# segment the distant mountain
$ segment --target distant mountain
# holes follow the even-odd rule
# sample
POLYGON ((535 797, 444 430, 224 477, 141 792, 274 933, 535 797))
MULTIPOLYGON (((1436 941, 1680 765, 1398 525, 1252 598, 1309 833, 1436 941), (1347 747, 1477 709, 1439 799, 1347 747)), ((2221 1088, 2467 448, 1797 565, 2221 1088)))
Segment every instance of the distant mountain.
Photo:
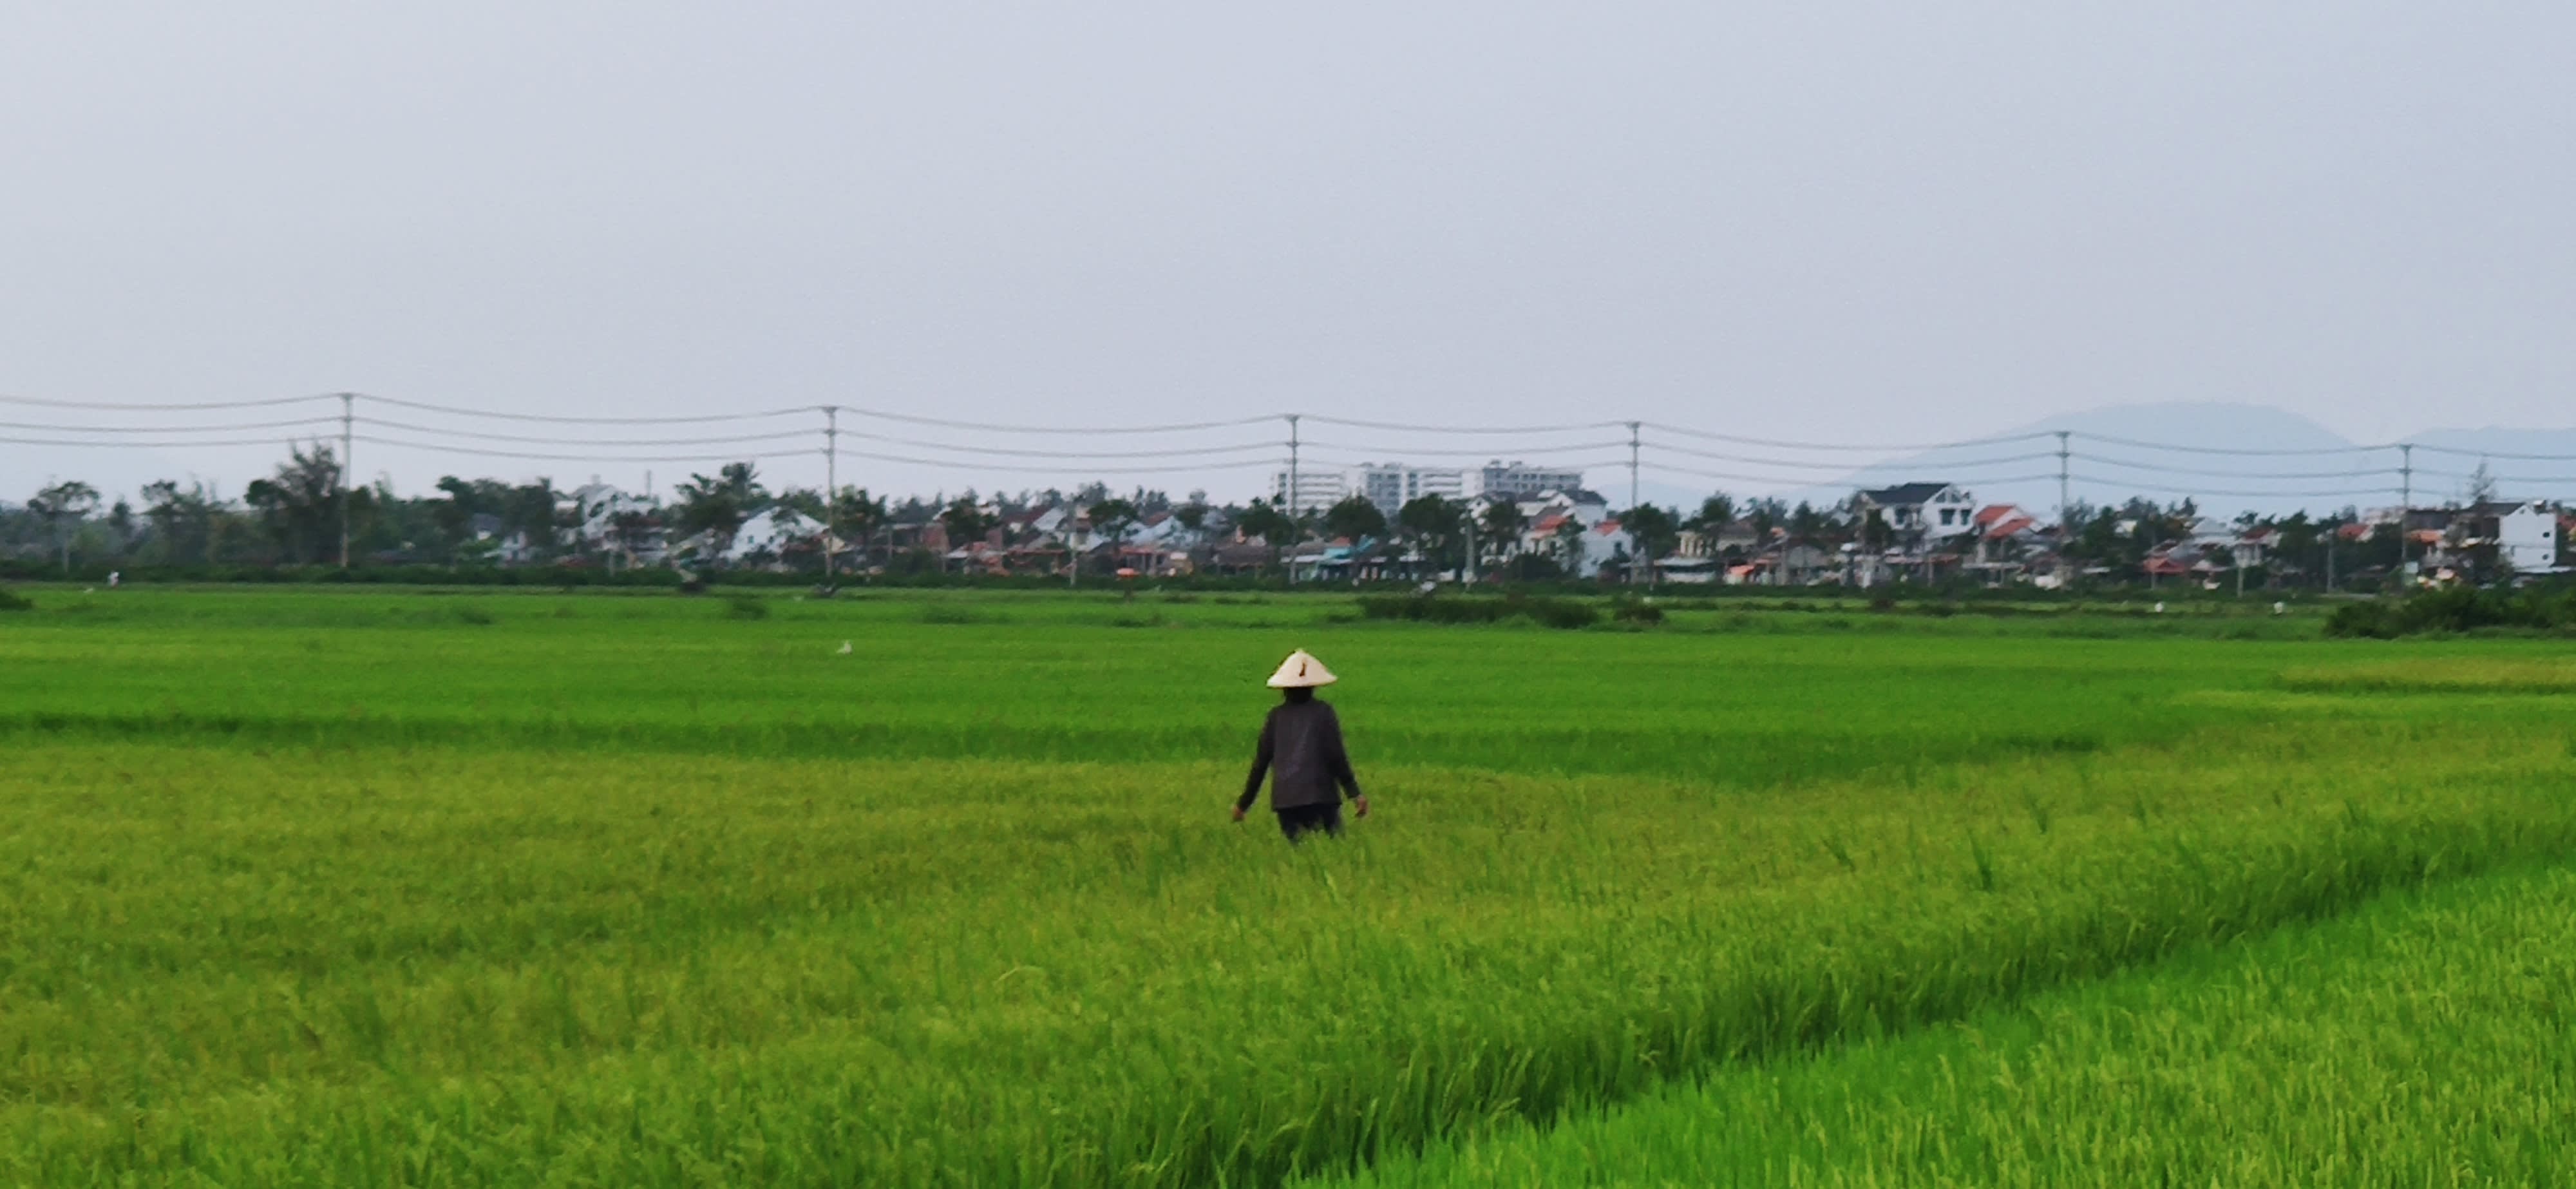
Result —
MULTIPOLYGON (((2054 416, 1981 437, 1980 443, 1920 451, 1846 471, 1811 464, 1849 453, 1699 443, 1755 461, 1703 464, 1748 472, 1805 470, 1835 477, 1826 482, 1770 488, 1749 484, 1647 478, 1640 486, 1645 500, 1689 512, 1716 488, 1742 499, 1767 495, 1826 506, 1846 500, 1855 489, 1920 480, 1956 481, 1985 503, 2012 502, 2046 516, 2059 506, 2055 433, 2068 431, 2070 496, 2094 504, 2116 504, 2141 496, 2167 504, 2191 497, 2202 511, 2225 517, 2249 510, 2267 514, 2394 506, 2405 489, 2400 450, 2352 441, 2306 417, 2270 406, 2216 402, 2176 402, 2115 406, 2054 416)), ((2576 429, 2487 428, 2427 430, 2404 439, 2415 444, 2411 493, 2419 504, 2463 499, 2482 460, 2498 495, 2576 501, 2576 429)), ((1604 468, 1588 476, 1593 486, 1623 504, 1628 491, 1623 469, 1604 468)))
MULTIPOLYGON (((1836 480, 1779 493, 1790 502, 1838 503, 1859 486, 1886 486, 1919 479, 1955 481, 1984 502, 2009 502, 2044 514, 2058 508, 2057 432, 2069 431, 2069 494, 2080 502, 2116 504, 2137 496, 2168 503, 2189 497, 2205 513, 2328 511, 2345 507, 2382 507, 2399 501, 2398 450, 2363 446, 2298 414, 2260 405, 2178 400, 2176 404, 2132 404, 2060 414, 1989 435, 1978 445, 1956 445, 1866 465, 1836 480)), ((2446 499, 2461 493, 2477 458, 2429 450, 2429 444, 2457 450, 2507 450, 2511 453, 2563 453, 2576 459, 2576 430, 2439 430, 2417 437, 2415 499, 2446 499)), ((2493 471, 2500 476, 2576 476, 2576 463, 2525 463, 2521 472, 2498 462, 2493 471)), ((2554 484, 2499 484, 2499 492, 2554 498, 2576 493, 2576 480, 2554 484)))

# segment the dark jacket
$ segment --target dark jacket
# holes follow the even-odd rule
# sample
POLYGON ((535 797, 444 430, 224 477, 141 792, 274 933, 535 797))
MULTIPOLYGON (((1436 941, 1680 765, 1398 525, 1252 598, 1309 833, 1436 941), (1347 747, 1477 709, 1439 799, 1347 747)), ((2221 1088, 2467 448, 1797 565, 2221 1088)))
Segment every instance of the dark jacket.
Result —
POLYGON ((1272 809, 1284 810, 1314 805, 1339 805, 1342 789, 1356 799, 1361 793, 1345 750, 1337 716, 1328 702, 1313 700, 1300 703, 1284 703, 1270 710, 1259 740, 1257 753, 1237 808, 1249 808, 1257 798, 1266 772, 1272 775, 1272 809))

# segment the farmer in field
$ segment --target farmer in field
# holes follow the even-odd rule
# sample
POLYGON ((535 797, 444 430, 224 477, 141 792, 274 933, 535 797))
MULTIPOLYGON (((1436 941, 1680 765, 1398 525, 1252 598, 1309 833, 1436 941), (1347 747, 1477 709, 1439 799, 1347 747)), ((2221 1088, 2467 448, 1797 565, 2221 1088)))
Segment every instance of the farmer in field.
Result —
POLYGON ((1258 796, 1266 773, 1271 776, 1271 802, 1285 836, 1294 843, 1307 831, 1320 829, 1336 837, 1342 832, 1341 793, 1348 791, 1358 817, 1366 817, 1369 809, 1345 750, 1337 716, 1329 704, 1315 698, 1314 689, 1338 680, 1316 658, 1301 649, 1291 654, 1267 682, 1283 692, 1283 702, 1268 714, 1247 783, 1233 810, 1232 819, 1239 823, 1258 796))

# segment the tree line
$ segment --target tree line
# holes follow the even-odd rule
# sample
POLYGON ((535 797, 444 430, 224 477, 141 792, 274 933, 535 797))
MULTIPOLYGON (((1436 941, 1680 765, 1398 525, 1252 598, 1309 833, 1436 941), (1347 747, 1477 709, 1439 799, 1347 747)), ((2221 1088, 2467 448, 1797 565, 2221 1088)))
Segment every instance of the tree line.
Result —
MULTIPOLYGON (((1532 540, 1521 504, 1426 495, 1404 502, 1392 517, 1365 496, 1353 495, 1319 511, 1296 512, 1266 500, 1217 506, 1199 491, 1182 498, 1143 488, 1116 494, 1104 483, 985 496, 972 491, 896 500, 865 488, 769 487, 751 462, 730 463, 677 484, 667 501, 621 493, 587 508, 546 477, 524 482, 443 476, 427 494, 405 498, 384 482, 342 490, 341 464, 328 443, 290 446, 288 457, 229 500, 201 481, 164 480, 143 486, 138 502, 108 499, 80 480, 46 484, 16 509, 0 508, 0 556, 44 557, 67 573, 76 563, 179 566, 306 566, 338 564, 344 545, 351 564, 633 564, 643 557, 701 568, 721 565, 736 533, 762 513, 789 511, 829 535, 845 559, 898 569, 937 567, 941 561, 894 531, 938 524, 949 543, 1036 544, 1026 512, 1058 507, 1078 516, 1088 542, 1116 547, 1147 520, 1169 515, 1189 541, 1242 540, 1283 549, 1311 539, 1371 541, 1418 572, 1478 572, 1541 581, 1576 571, 1584 526, 1569 518, 1546 540, 1532 540)), ((1714 494, 1689 511, 1646 504, 1612 512, 1641 558, 1664 558, 1691 532, 1729 543, 1715 552, 1731 562, 1782 542, 1805 542, 1827 553, 1888 548, 1898 537, 1883 520, 1853 504, 1826 506, 1714 494)), ((2238 528, 2272 530, 2261 582, 2300 584, 2394 569, 2406 556, 2400 526, 2382 523, 2349 535, 2361 514, 2351 507, 2327 515, 2241 516, 2238 528)), ((2114 505, 2075 504, 2039 544, 2071 565, 2125 573, 2192 533, 2201 516, 2192 500, 2162 504, 2141 498, 2114 505)), ((764 554, 735 559, 759 565, 821 564, 810 549, 796 558, 764 554)), ((1971 549, 1974 532, 1935 545, 1971 549)))

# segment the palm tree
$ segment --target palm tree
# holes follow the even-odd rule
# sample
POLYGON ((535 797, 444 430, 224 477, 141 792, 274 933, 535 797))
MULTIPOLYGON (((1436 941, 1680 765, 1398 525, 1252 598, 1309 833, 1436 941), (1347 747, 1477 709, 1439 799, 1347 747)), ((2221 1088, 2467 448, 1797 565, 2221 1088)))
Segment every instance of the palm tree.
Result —
POLYGON ((617 513, 610 518, 610 537, 613 548, 624 556, 630 569, 635 563, 636 555, 648 548, 662 530, 661 519, 657 513, 643 510, 629 510, 617 513))
POLYGON ((177 563, 192 557, 201 562, 212 563, 216 520, 223 504, 201 480, 182 488, 176 481, 164 480, 145 485, 141 492, 147 504, 143 515, 149 524, 159 552, 166 561, 177 563))
POLYGON ((999 517, 986 515, 971 497, 960 497, 947 506, 939 515, 939 519, 946 530, 953 547, 961 546, 970 542, 983 539, 999 522, 999 517))
POLYGON ((1713 535, 1723 531, 1735 519, 1736 509, 1734 500, 1722 492, 1713 494, 1705 499, 1697 512, 1683 527, 1713 535))
POLYGON ((550 478, 540 477, 532 483, 511 488, 504 514, 508 526, 519 534, 531 557, 539 560, 550 558, 560 542, 561 530, 569 525, 562 509, 562 496, 552 487, 550 478))
POLYGON ((70 573, 70 526, 84 519, 99 506, 100 496, 95 488, 83 481, 73 480, 51 485, 39 490, 29 503, 29 510, 52 521, 60 548, 64 573, 70 573))
POLYGON ((360 488, 342 495, 342 468, 331 446, 315 441, 310 450, 290 444, 290 459, 279 464, 271 477, 252 481, 245 490, 244 502, 258 510, 265 527, 290 560, 300 563, 322 561, 329 553, 345 497, 351 509, 362 514, 373 509, 372 489, 360 488))
POLYGON ((1490 503, 1482 516, 1483 527, 1494 539, 1496 557, 1506 562, 1518 553, 1520 537, 1527 527, 1527 520, 1516 501, 1502 497, 1490 503))
POLYGON ((1364 538, 1383 537, 1387 528, 1386 518, 1377 505, 1365 496, 1353 495, 1342 499, 1326 509, 1323 517, 1324 531, 1335 537, 1348 538, 1356 544, 1364 538))
POLYGON ((1639 505, 1620 514, 1618 519, 1633 541, 1636 555, 1632 560, 1629 581, 1637 581, 1636 568, 1641 565, 1646 568, 1648 582, 1654 581, 1654 564, 1670 552, 1677 540, 1678 532, 1673 516, 1669 511, 1649 503, 1639 505))
MULTIPOLYGON (((887 519, 887 503, 885 497, 872 497, 866 488, 844 487, 831 498, 825 519, 828 533, 837 541, 855 537, 863 542, 870 533, 887 519)), ((861 566, 867 564, 863 544, 861 566)))
POLYGON ((727 549, 743 524, 769 501, 768 491, 758 482, 754 464, 748 462, 726 463, 715 478, 696 473, 679 485, 677 515, 684 534, 708 533, 710 540, 709 554, 720 555, 727 549))
POLYGON ((1405 503, 1398 511, 1398 521, 1415 543, 1418 551, 1429 560, 1435 573, 1443 568, 1450 545, 1466 515, 1462 507, 1437 494, 1418 497, 1405 503))
POLYGON ((1139 510, 1134 502, 1120 497, 1101 501, 1091 506, 1088 514, 1095 533, 1106 538, 1111 545, 1113 565, 1128 535, 1140 518, 1139 510))
POLYGON ((1553 543, 1561 554, 1563 567, 1569 576, 1581 577, 1581 564, 1585 553, 1584 536, 1586 529, 1576 517, 1569 514, 1562 518, 1555 531, 1553 543))
POLYGON ((1257 537, 1270 547, 1274 558, 1279 547, 1294 542, 1299 536, 1299 526, 1274 503, 1264 500, 1256 500, 1234 519, 1236 531, 1246 537, 1257 537))

